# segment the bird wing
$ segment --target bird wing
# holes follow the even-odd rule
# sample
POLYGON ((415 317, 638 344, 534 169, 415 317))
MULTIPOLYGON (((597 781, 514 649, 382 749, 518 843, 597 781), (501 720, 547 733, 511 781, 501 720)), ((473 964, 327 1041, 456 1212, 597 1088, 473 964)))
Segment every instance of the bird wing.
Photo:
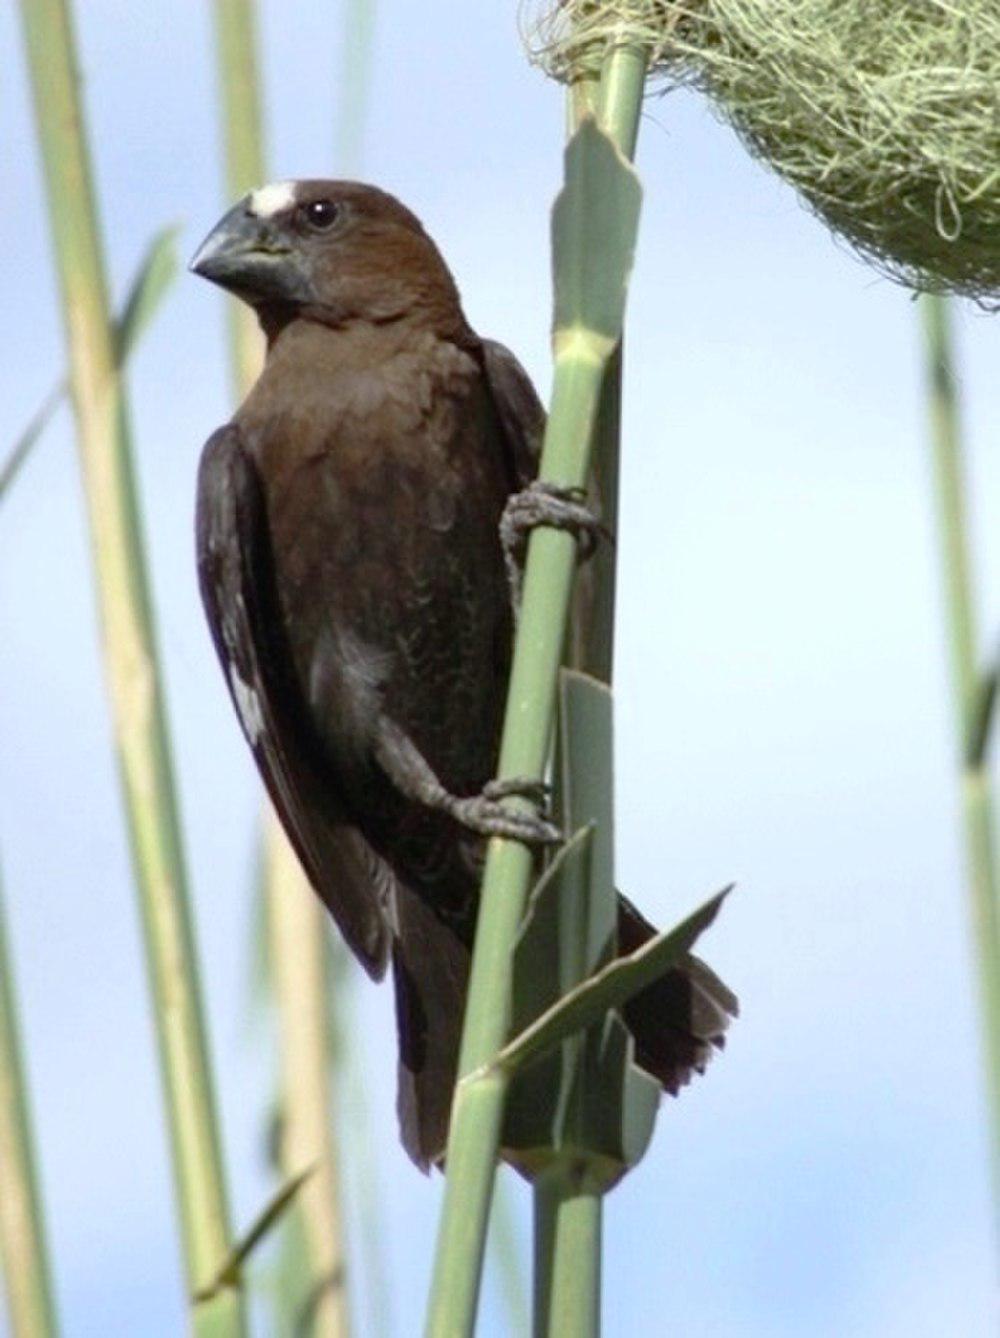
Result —
POLYGON ((276 603, 271 549, 261 484, 238 428, 231 425, 214 433, 204 448, 199 471, 196 529, 199 583, 212 635, 238 716, 276 810, 312 884, 332 914, 351 949, 374 979, 384 975, 389 945, 387 909, 393 890, 393 877, 356 828, 340 818, 330 788, 317 763, 294 682, 276 603))
POLYGON ((529 377, 513 353, 500 342, 484 339, 481 343, 484 372, 506 444, 513 491, 525 488, 537 475, 546 418, 545 410, 529 377))

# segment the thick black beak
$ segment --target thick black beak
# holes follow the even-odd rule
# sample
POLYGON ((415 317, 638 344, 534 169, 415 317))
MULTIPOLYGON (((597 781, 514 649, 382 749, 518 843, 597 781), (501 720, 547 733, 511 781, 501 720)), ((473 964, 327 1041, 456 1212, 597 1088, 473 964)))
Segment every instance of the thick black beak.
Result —
POLYGON ((274 301, 296 303, 311 301, 311 285, 302 259, 280 234, 271 220, 252 214, 248 195, 226 214, 209 234, 191 260, 189 270, 217 284, 252 304, 274 301))

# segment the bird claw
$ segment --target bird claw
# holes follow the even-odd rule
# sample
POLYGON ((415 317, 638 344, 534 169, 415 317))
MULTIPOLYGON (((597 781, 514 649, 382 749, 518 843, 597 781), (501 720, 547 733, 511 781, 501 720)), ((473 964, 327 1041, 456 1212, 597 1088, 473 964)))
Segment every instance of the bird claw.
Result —
POLYGON ((538 814, 514 811, 502 805, 501 798, 516 795, 541 803, 547 797, 548 789, 544 782, 520 779, 491 781, 479 795, 468 797, 453 797, 449 810, 454 818, 464 826, 486 837, 499 837, 521 841, 528 846, 546 846, 560 843, 564 836, 555 824, 538 814))
POLYGON ((536 479, 525 488, 509 497, 501 517, 500 534, 514 607, 519 608, 522 570, 530 530, 544 525, 572 533, 580 545, 580 559, 585 560, 591 556, 600 537, 610 539, 610 534, 587 504, 585 489, 536 479))
POLYGON ((508 497, 500 523, 501 537, 505 550, 514 553, 523 550, 529 531, 540 526, 548 526, 573 533, 584 547, 584 557, 593 551, 599 537, 609 537, 605 528, 587 504, 586 489, 535 479, 526 488, 508 497))

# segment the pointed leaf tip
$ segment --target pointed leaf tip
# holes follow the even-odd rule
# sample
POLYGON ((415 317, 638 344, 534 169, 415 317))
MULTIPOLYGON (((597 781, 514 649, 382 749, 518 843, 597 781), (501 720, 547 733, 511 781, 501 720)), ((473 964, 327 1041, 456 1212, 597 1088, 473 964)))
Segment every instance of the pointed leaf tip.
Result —
POLYGON ((281 1186, 266 1204, 248 1230, 235 1244, 223 1261, 213 1279, 196 1293, 194 1299, 198 1302, 209 1301, 225 1287, 236 1285, 243 1265, 260 1243, 274 1228, 288 1209, 301 1188, 314 1172, 315 1167, 311 1164, 293 1176, 281 1186))
POLYGON ((114 325, 116 353, 119 363, 124 363, 152 319, 178 272, 176 241, 181 227, 175 223, 166 226, 156 233, 149 243, 127 293, 121 313, 114 325))
POLYGON ((512 1074, 581 1030, 595 1023, 609 1010, 617 1008, 665 974, 676 961, 691 949, 701 934, 714 920, 723 902, 732 890, 732 884, 710 899, 672 930, 657 935, 631 954, 618 958, 567 993, 508 1043, 496 1057, 493 1067, 512 1074))

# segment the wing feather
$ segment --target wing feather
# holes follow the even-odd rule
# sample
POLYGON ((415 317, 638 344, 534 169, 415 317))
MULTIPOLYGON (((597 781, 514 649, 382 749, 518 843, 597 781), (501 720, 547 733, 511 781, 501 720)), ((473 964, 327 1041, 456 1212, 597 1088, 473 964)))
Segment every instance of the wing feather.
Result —
POLYGON ((199 581, 209 624, 235 708, 275 808, 313 886, 333 915, 350 947, 372 977, 381 979, 387 963, 389 936, 386 915, 394 877, 356 829, 340 817, 329 783, 317 762, 292 677, 273 591, 273 569, 263 496, 256 469, 235 425, 218 430, 206 444, 199 471, 196 531, 199 581))
POLYGON ((483 339, 481 343, 484 371, 507 447, 511 474, 511 491, 517 491, 526 487, 537 475, 546 418, 545 410, 529 377, 514 354, 502 344, 494 340, 483 339))

